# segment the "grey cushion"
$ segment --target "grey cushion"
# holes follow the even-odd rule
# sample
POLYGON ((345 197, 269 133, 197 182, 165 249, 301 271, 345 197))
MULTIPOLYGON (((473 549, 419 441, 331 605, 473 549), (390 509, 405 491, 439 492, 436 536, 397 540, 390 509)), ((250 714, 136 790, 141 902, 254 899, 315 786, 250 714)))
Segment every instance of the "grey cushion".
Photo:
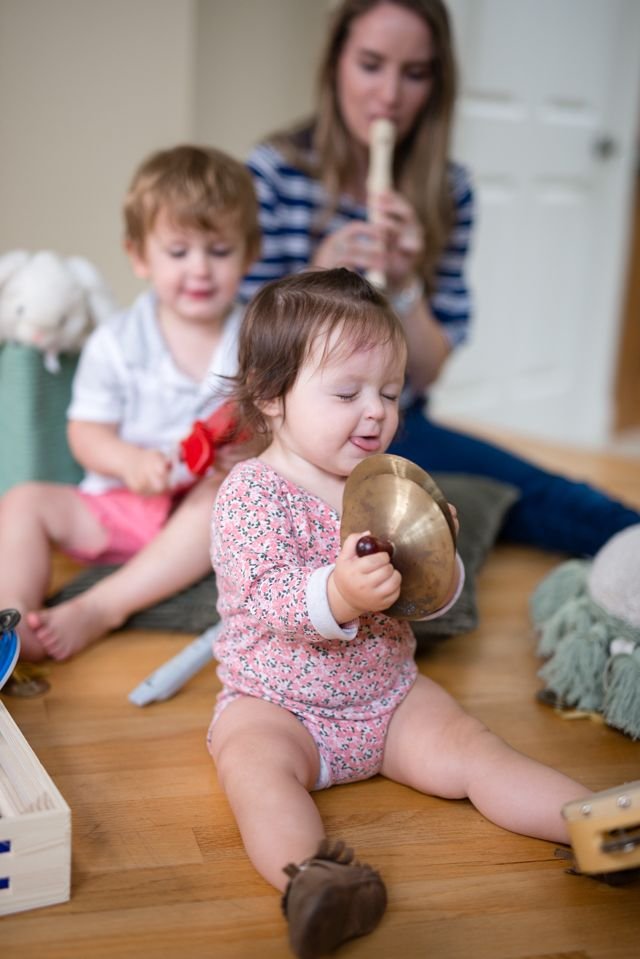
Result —
MULTIPOLYGON (((457 603, 449 612, 439 619, 422 623, 411 623, 418 640, 418 648, 425 647, 437 639, 470 631, 478 625, 478 616, 475 591, 475 577, 497 536, 506 512, 518 497, 518 491, 513 487, 487 478, 460 474, 434 474, 434 478, 448 500, 457 508, 460 523, 458 550, 465 564, 466 582, 457 603)), ((214 575, 210 574, 194 585, 159 603, 132 616, 126 624, 126 628, 201 633, 219 619, 216 609, 217 595, 214 575)), ((114 570, 114 566, 98 566, 83 571, 48 600, 48 605, 55 605, 77 595, 114 570)))
POLYGON ((466 579, 462 592, 455 606, 443 616, 435 620, 411 623, 418 642, 418 650, 441 638, 471 631, 478 626, 478 614, 475 583, 476 576, 497 537, 506 513, 519 497, 519 492, 516 487, 483 477, 461 474, 434 474, 434 478, 446 497, 457 509, 460 526, 458 541, 458 550, 465 566, 466 579))

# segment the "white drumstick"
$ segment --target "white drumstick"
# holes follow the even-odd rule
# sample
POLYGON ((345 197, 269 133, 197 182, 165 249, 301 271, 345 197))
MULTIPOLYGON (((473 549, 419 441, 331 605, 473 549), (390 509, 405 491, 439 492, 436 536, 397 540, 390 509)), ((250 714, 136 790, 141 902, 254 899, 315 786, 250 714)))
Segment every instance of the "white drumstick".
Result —
MULTIPOLYGON (((385 118, 378 118, 371 123, 369 131, 369 140, 370 150, 367 183, 367 192, 370 203, 372 197, 378 193, 391 188, 392 184, 392 175, 393 153, 395 137, 395 128, 391 121, 385 118)), ((384 288, 386 284, 386 278, 383 272, 379 270, 369 270, 367 274, 367 279, 376 286, 384 288)), ((375 213, 369 206, 369 218, 371 222, 375 222, 375 213)))
POLYGON ((207 630, 185 647, 177 654, 158 668, 130 693, 128 698, 133 704, 141 707, 153 702, 169 699, 197 672, 213 659, 213 645, 222 625, 218 623, 207 630))

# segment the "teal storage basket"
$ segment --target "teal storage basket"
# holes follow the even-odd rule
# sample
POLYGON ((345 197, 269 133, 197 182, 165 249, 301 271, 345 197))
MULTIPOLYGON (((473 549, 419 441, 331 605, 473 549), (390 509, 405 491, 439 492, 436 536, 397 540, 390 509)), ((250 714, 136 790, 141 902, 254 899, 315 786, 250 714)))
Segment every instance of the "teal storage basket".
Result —
POLYGON ((0 346, 0 495, 15 484, 28 480, 42 480, 76 484, 84 473, 71 455, 66 438, 66 413, 71 397, 71 386, 78 359, 78 354, 60 354, 60 371, 52 374, 44 367, 44 355, 35 348, 15 343, 5 343, 0 346))

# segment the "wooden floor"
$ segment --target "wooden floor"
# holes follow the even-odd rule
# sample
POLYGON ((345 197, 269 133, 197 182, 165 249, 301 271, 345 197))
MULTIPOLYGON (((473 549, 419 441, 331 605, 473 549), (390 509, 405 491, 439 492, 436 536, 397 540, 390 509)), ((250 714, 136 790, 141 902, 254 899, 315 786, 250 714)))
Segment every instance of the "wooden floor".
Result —
MULTIPOLYGON (((147 957, 280 959, 289 955, 277 894, 252 872, 220 788, 203 741, 218 686, 213 665, 200 672, 174 699, 140 709, 128 703, 128 691, 184 645, 188 638, 170 634, 119 632, 69 663, 51 666, 49 693, 32 700, 3 700, 70 805, 73 818, 72 897, 67 904, 0 918, 0 954, 8 959, 100 959, 139 959, 147 957)), ((317 796, 329 833, 346 838, 362 857, 381 870, 389 891, 389 910, 375 934, 344 947, 340 957, 424 959, 629 959, 640 955, 640 886, 612 887, 566 873, 551 844, 510 834, 486 822, 468 803, 434 800, 380 779, 336 788, 317 796)), ((537 662, 526 601, 535 585, 560 558, 520 548, 497 547, 482 571, 478 584, 482 623, 476 632, 447 641, 420 659, 420 669, 442 683, 471 711, 522 750, 560 768, 598 790, 640 777, 640 744, 592 720, 567 721, 535 702, 537 662)), ((614 460, 515 441, 511 444, 550 465, 587 477, 640 506, 640 460, 614 460)))

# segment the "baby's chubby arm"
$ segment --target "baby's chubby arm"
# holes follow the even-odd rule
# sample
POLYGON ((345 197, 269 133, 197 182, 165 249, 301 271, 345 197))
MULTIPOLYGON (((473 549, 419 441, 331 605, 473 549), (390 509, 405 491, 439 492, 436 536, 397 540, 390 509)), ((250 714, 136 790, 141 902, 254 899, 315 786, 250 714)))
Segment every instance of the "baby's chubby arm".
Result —
POLYGON ((374 553, 364 556, 357 556, 356 545, 359 539, 370 531, 363 531, 350 535, 346 538, 327 583, 327 595, 332 614, 338 623, 346 623, 366 612, 373 612, 385 610, 396 601, 400 593, 401 583, 401 574, 393 567, 388 553, 384 551, 374 553))
POLYGON ((119 479, 127 488, 136 493, 147 495, 165 492, 169 488, 170 472, 170 461, 161 451, 141 448, 122 440, 118 434, 118 424, 94 422, 78 420, 70 420, 68 426, 68 438, 71 451, 78 462, 86 469, 119 479))

